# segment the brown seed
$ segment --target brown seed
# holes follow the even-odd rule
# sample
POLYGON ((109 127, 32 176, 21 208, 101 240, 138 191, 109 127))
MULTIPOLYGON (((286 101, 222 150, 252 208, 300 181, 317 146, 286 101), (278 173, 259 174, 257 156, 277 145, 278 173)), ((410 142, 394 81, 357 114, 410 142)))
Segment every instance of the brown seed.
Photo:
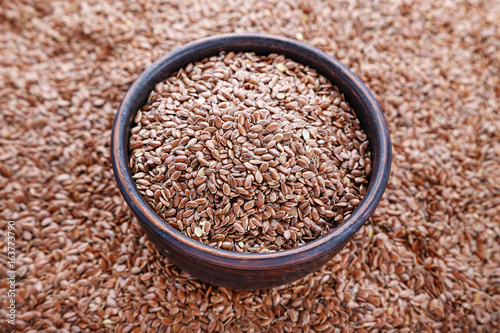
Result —
POLYGON ((251 171, 252 170, 256 170, 256 167, 250 163, 249 162, 245 162, 242 164, 246 167, 245 168, 251 171))
POLYGON ((252 177, 253 176, 249 175, 245 178, 244 185, 244 186, 247 190, 248 189, 251 187, 252 183, 252 177))
POLYGON ((257 155, 263 155, 267 153, 269 151, 265 148, 258 148, 254 150, 254 154, 257 155))
POLYGON ((310 179, 316 175, 314 173, 310 171, 307 171, 302 173, 303 178, 308 179, 310 179))
POLYGON ((270 140, 265 146, 265 148, 271 148, 275 146, 276 145, 276 141, 274 140, 270 140))
POLYGON ((199 198, 193 201, 198 205, 201 205, 205 203, 208 200, 205 198, 199 198))
POLYGON ((229 175, 228 178, 229 183, 230 187, 235 188, 237 187, 237 183, 235 178, 231 175, 229 175))
POLYGON ((264 128, 260 125, 255 125, 251 127, 250 126, 250 131, 257 133, 261 132, 263 129, 264 128))
POLYGON ((180 178, 181 172, 179 171, 175 171, 171 174, 170 179, 171 179, 175 181, 178 180, 179 176, 180 178))
POLYGON ((184 163, 175 163, 175 168, 179 170, 183 171, 187 169, 187 165, 184 163))
POLYGON ((272 139, 272 141, 279 142, 283 139, 283 134, 279 133, 275 135, 274 135, 272 139))
POLYGON ((261 172, 259 171, 260 170, 256 171, 255 175, 255 179, 258 183, 262 183, 263 179, 261 172))
POLYGON ((194 180, 194 184, 197 186, 200 185, 206 181, 206 177, 204 176, 202 177, 198 177, 194 180))
POLYGON ((249 195, 249 191, 246 189, 242 187, 237 187, 236 189, 240 194, 245 195, 249 195))
POLYGON ((237 127, 239 132, 242 137, 246 137, 247 136, 247 132, 245 128, 242 124, 238 124, 237 127))
POLYGON ((239 233, 244 233, 245 231, 245 230, 241 224, 239 223, 235 223, 233 226, 235 230, 239 233))
POLYGON ((266 131, 271 132, 269 133, 273 132, 280 127, 279 123, 275 122, 272 123, 267 126, 266 127, 266 131))
POLYGON ((224 183, 223 186, 223 193, 227 196, 229 196, 231 192, 231 187, 228 183, 224 183))
POLYGON ((276 180, 279 180, 280 179, 280 175, 278 171, 277 170, 273 168, 269 168, 269 172, 272 178, 276 180))
POLYGON ((250 209, 254 206, 255 202, 256 201, 250 200, 252 201, 248 201, 244 204, 243 208, 246 210, 249 210, 250 209))
POLYGON ((207 142, 206 140, 206 144, 207 148, 209 148, 211 150, 215 149, 215 144, 213 140, 208 140, 207 142))

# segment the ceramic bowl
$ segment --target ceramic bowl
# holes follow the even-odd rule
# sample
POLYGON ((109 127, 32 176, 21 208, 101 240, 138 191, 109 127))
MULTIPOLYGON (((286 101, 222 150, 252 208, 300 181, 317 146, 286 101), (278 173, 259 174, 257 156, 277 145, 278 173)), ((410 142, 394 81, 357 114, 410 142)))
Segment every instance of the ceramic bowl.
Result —
POLYGON ((367 220, 378 204, 385 190, 390 172, 391 156, 390 137, 384 116, 375 99, 359 78, 338 61, 317 48, 296 40, 276 35, 248 33, 233 33, 213 36, 188 43, 163 56, 137 78, 125 95, 117 112, 113 127, 111 146, 114 173, 122 195, 142 225, 144 231, 169 260, 185 271, 205 282, 215 285, 233 289, 246 290, 270 288, 295 281, 318 269, 339 252, 367 220), (285 251, 264 254, 238 253, 210 247, 188 237, 171 227, 156 214, 146 203, 136 188, 129 166, 129 136, 135 113, 144 105, 155 85, 189 63, 220 53, 222 51, 250 51, 259 54, 279 53, 298 62, 313 68, 325 76, 343 92, 350 105, 355 112, 369 140, 372 160, 372 173, 365 197, 349 218, 329 234, 307 244, 285 251))

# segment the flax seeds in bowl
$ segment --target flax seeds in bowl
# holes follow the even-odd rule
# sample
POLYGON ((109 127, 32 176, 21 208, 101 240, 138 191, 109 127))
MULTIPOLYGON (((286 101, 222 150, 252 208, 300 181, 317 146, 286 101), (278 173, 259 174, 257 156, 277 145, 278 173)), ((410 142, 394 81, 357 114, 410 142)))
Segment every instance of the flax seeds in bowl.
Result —
POLYGON ((383 195, 390 174, 391 152, 390 137, 382 110, 368 89, 355 74, 326 53, 305 43, 281 36, 255 33, 232 33, 208 37, 185 44, 157 60, 136 79, 123 98, 114 121, 111 142, 111 152, 114 174, 123 197, 137 218, 148 237, 171 262, 200 280, 222 287, 243 290, 268 289, 297 280, 317 270, 341 250, 370 217, 383 195))
POLYGON ((353 110, 339 89, 314 69, 278 54, 260 55, 250 52, 223 52, 189 64, 156 85, 147 102, 135 115, 129 142, 130 154, 130 166, 136 186, 146 202, 169 225, 186 235, 208 246, 239 252, 265 253, 292 249, 324 236, 349 217, 365 195, 372 168, 368 140, 353 110))

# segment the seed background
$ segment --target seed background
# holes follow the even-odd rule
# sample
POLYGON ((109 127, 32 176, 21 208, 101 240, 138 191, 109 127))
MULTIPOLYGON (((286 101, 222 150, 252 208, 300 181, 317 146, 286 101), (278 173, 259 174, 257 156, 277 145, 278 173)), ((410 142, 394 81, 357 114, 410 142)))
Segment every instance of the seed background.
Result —
MULTIPOLYGON (((43 2, 3 0, 0 7, 0 219, 15 221, 18 229, 17 330, 25 332, 77 332, 208 331, 311 331, 336 332, 391 331, 493 332, 499 330, 500 284, 500 195, 500 87, 500 4, 495 1, 387 1, 373 2, 283 1, 250 2, 242 1, 213 1, 201 3, 190 1, 51 1, 43 2), (344 250, 319 271, 293 284, 267 291, 239 292, 207 286, 171 265, 147 239, 120 196, 112 174, 109 147, 112 120, 125 91, 141 71, 166 52, 189 41, 212 34, 233 31, 255 31, 276 33, 303 40, 328 52, 359 75, 379 101, 387 117, 394 150, 392 174, 387 191, 376 212, 344 250)), ((7 281, 0 279, 0 331, 7 331, 7 281)), ((2 254, 0 262, 4 267, 6 259, 2 254)))

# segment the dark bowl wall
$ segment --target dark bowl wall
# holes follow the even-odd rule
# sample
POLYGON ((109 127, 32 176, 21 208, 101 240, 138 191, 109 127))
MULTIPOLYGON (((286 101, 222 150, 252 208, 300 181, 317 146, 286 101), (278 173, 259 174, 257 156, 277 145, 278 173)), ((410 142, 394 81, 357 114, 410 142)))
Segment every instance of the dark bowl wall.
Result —
POLYGON ((150 238, 165 254, 174 263, 197 278, 212 284, 234 289, 265 289, 294 281, 318 269, 340 250, 369 217, 382 197, 390 174, 391 148, 387 126, 381 110, 374 98, 358 77, 337 61, 323 52, 309 45, 284 37, 274 35, 245 33, 220 35, 207 38, 186 44, 161 58, 137 78, 123 99, 115 119, 112 137, 112 159, 115 175, 122 194, 150 238), (194 61, 200 60, 207 56, 216 55, 223 50, 228 51, 252 51, 258 54, 280 53, 296 61, 314 68, 329 79, 344 93, 367 135, 370 143, 373 170, 368 189, 363 201, 348 219, 328 235, 298 248, 275 253, 263 254, 242 254, 211 248, 183 235, 163 222, 146 203, 136 189, 128 164, 128 140, 135 113, 145 102, 157 83, 167 78, 174 72, 194 61))
POLYGON ((207 266, 206 258, 200 258, 197 256, 191 256, 182 250, 182 247, 176 247, 168 243, 162 242, 160 236, 143 224, 142 226, 148 236, 175 265, 203 281, 211 284, 239 290, 260 289, 265 289, 278 286, 295 281, 317 270, 329 260, 333 254, 337 253, 342 248, 344 244, 340 245, 338 249, 331 252, 325 252, 314 256, 314 260, 310 260, 300 264, 294 262, 293 256, 289 258, 282 258, 280 261, 282 268, 277 268, 275 264, 271 267, 266 267, 266 262, 255 262, 251 258, 245 259, 240 259, 238 267, 228 266, 225 261, 221 260, 207 266))

